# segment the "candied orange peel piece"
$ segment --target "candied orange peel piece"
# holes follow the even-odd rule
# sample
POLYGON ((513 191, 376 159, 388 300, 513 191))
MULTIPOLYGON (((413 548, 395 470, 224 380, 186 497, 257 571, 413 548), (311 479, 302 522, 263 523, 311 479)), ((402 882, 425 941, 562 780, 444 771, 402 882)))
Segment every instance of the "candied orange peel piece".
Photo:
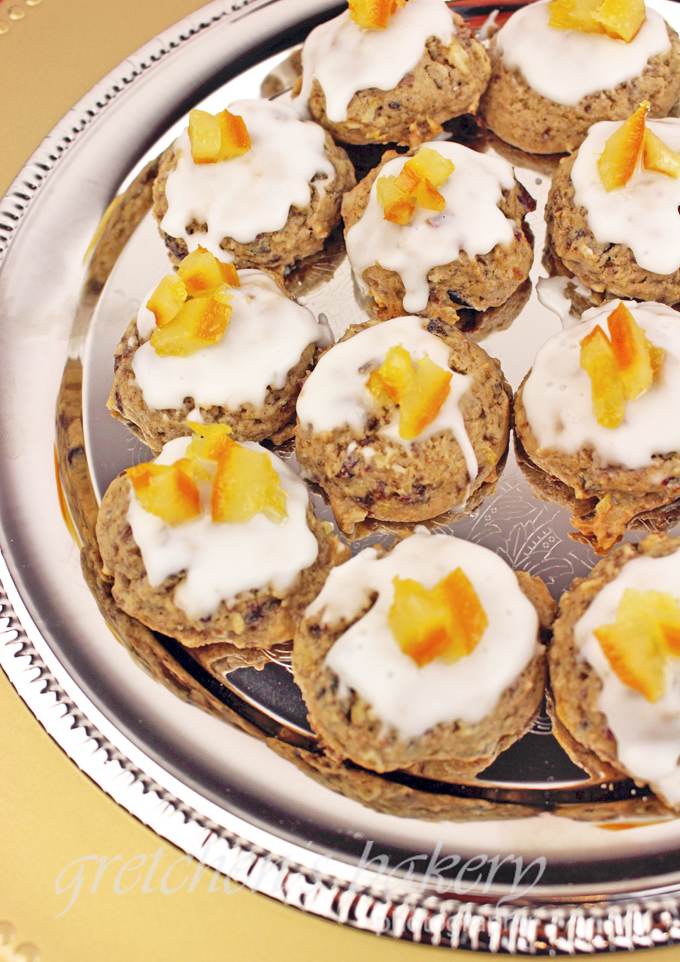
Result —
POLYGON ((151 336, 150 343, 159 356, 175 356, 184 357, 191 356, 199 350, 219 342, 227 327, 231 314, 231 297, 228 293, 228 285, 223 285, 200 296, 186 300, 173 318, 161 327, 157 327, 151 336))
POLYGON ((426 589, 418 580, 393 578, 394 599, 388 614, 388 625, 401 649, 421 667, 438 658, 450 664, 473 652, 488 626, 488 619, 472 584, 460 567, 442 578, 432 589, 426 589))
POLYGON ((240 287, 240 281, 234 264, 221 262, 210 252, 200 246, 182 259, 177 271, 177 278, 183 282, 187 295, 192 297, 225 284, 231 287, 240 287))
POLYGON ((410 354, 399 344, 390 348, 381 367, 370 374, 366 386, 379 403, 388 404, 393 403, 399 406, 399 435, 406 440, 411 440, 419 435, 436 417, 449 394, 452 372, 439 367, 427 355, 414 367, 410 354))
POLYGON ((212 491, 212 521, 218 523, 247 523, 259 512, 272 521, 279 524, 287 518, 286 493, 267 453, 251 450, 233 442, 219 455, 212 491))
POLYGON ((226 109, 215 115, 203 110, 195 109, 190 111, 188 132, 191 146, 192 160, 197 164, 217 163, 245 154, 251 147, 251 141, 244 121, 241 116, 232 114, 226 109))
POLYGON ((169 526, 177 526, 193 519, 201 513, 200 494, 193 475, 193 467, 190 460, 183 458, 171 465, 161 465, 153 463, 144 463, 126 470, 136 496, 144 510, 160 518, 169 526))
POLYGON ((608 192, 625 187, 629 182, 640 162, 644 169, 675 178, 680 177, 680 155, 674 151, 659 137, 646 127, 646 117, 651 105, 648 101, 643 101, 638 109, 610 136, 598 161, 598 170, 602 184, 608 192))
POLYGON ((551 15, 548 26, 557 29, 575 29, 583 32, 605 34, 611 38, 629 43, 637 34, 646 18, 645 0, 553 0, 549 5, 551 15))
POLYGON ((407 160, 398 176, 384 175, 377 180, 377 201, 383 209, 385 220, 402 225, 409 224, 417 206, 437 212, 444 212, 446 205, 445 198, 437 189, 455 169, 454 164, 432 148, 421 148, 417 155, 407 160))
POLYGON ((157 327, 162 327, 172 319, 187 299, 188 294, 182 278, 175 275, 165 275, 154 291, 146 306, 154 314, 157 327))
POLYGON ((363 29, 372 29, 381 30, 387 27, 391 16, 395 13, 397 9, 402 8, 406 5, 407 0, 349 0, 349 13, 352 20, 363 29))
POLYGON ((628 587, 623 594, 617 610, 616 622, 598 627, 594 633, 612 669, 622 682, 640 693, 650 702, 657 702, 666 691, 667 660, 669 656, 680 657, 680 608, 677 598, 669 593, 652 590, 643 592, 628 587))

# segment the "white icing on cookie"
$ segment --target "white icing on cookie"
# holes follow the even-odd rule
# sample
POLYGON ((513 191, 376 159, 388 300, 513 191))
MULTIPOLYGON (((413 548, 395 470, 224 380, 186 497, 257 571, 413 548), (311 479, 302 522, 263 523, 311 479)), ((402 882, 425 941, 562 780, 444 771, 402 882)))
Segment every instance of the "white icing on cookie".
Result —
POLYGON ((603 465, 622 465, 633 470, 651 466, 653 455, 665 455, 680 449, 680 316, 671 308, 655 303, 624 302, 650 341, 666 351, 661 374, 646 392, 626 404, 624 419, 616 429, 607 428, 598 424, 593 409, 590 377, 580 365, 580 343, 598 323, 608 335, 607 319, 619 302, 611 302, 584 313, 582 322, 551 337, 541 348, 536 356, 532 370, 524 386, 523 399, 528 421, 540 449, 556 450, 571 455, 583 448, 593 447, 603 465))
POLYGON ((435 37, 448 47, 455 33, 451 13, 443 0, 411 0, 393 14, 384 30, 361 29, 350 17, 348 10, 338 17, 317 27, 309 34, 302 51, 303 83, 299 98, 295 101, 305 113, 313 79, 317 79, 325 94, 327 116, 333 123, 346 120, 349 102, 357 91, 374 88, 384 91, 392 90, 407 73, 415 67, 423 55, 428 38, 435 37))
POLYGON ((602 679, 599 705, 616 740, 618 758, 633 777, 650 784, 652 788, 672 805, 680 804, 680 658, 669 657, 666 670, 667 690, 657 702, 651 703, 640 693, 624 684, 614 672, 593 633, 596 628, 615 622, 618 606, 626 587, 643 591, 653 590, 671 594, 680 602, 680 551, 662 558, 638 557, 626 564, 616 578, 603 587, 574 628, 576 646, 602 679))
POLYGON ((550 13, 547 0, 539 0, 518 9, 496 35, 496 42, 502 54, 502 62, 509 69, 519 69, 528 85, 545 98, 561 105, 574 106, 586 96, 605 90, 613 90, 618 84, 634 79, 642 73, 651 57, 664 53, 671 47, 664 19, 652 9, 647 8, 647 18, 631 43, 612 39, 603 34, 586 33, 579 30, 565 30, 548 27, 550 13))
MULTIPOLYGON (((304 384, 297 403, 297 415, 302 426, 309 427, 316 433, 332 431, 346 425, 359 430, 363 429, 376 404, 366 385, 370 370, 381 366, 390 347, 400 345, 418 362, 426 355, 441 368, 449 370, 449 347, 440 339, 422 328, 422 319, 414 317, 400 317, 375 325, 336 345, 321 357, 315 369, 304 384)), ((406 441, 400 437, 398 414, 381 433, 392 441, 411 446, 444 430, 452 432, 464 455, 470 481, 478 475, 478 463, 465 428, 459 402, 472 383, 472 377, 454 372, 450 384, 450 392, 434 420, 414 440, 406 441)))
MULTIPOLYGON (((488 253, 498 244, 509 246, 514 240, 514 222, 507 218, 498 207, 503 190, 511 190, 515 183, 512 167, 502 159, 479 153, 456 143, 438 141, 434 149, 455 164, 455 170, 438 189, 446 201, 446 210, 439 214, 417 206, 410 224, 402 226, 385 220, 384 212, 377 199, 377 179, 372 185, 368 204, 362 218, 346 232, 347 254, 356 279, 364 294, 369 292, 362 278, 363 270, 376 264, 399 274, 405 287, 404 310, 413 314, 425 310, 429 295, 427 276, 431 269, 457 260, 463 250, 470 257, 488 253)), ((380 176, 398 175, 408 158, 400 157, 388 162, 382 169, 380 176)))
MULTIPOLYGON (((588 225, 596 240, 602 243, 619 243, 629 247, 638 265, 645 270, 664 275, 680 270, 680 179, 645 169, 639 164, 630 181, 625 187, 607 192, 601 182, 597 168, 597 162, 609 137, 621 126, 621 122, 602 122, 592 126, 586 139, 579 149, 571 174, 575 190, 574 203, 587 211, 588 225)), ((647 126, 673 150, 680 153, 680 120, 668 118, 660 120, 647 120, 647 126)))
POLYGON ((307 610, 307 615, 322 611, 322 623, 332 628, 337 622, 354 617, 376 591, 379 596, 371 609, 340 636, 328 653, 325 662, 341 681, 341 690, 355 689, 371 706, 381 721, 396 728, 404 738, 417 737, 438 723, 459 719, 472 725, 492 713, 501 696, 540 649, 537 643, 538 620, 534 607, 521 592, 514 572, 502 559, 487 549, 452 537, 419 532, 400 543, 382 559, 372 547, 332 571, 320 595, 307 610), (394 596, 393 577, 416 579, 429 590, 458 566, 468 576, 487 615, 488 626, 474 652, 449 665, 438 658, 422 668, 402 652, 386 621, 394 596))
POLYGON ((322 128, 311 122, 302 122, 289 106, 264 100, 243 100, 232 103, 228 108, 232 113, 243 117, 251 140, 251 149, 239 157, 213 164, 195 164, 192 158, 188 132, 184 131, 175 142, 176 169, 169 174, 165 190, 169 208, 161 223, 162 230, 173 237, 185 239, 190 252, 201 245, 224 261, 233 260, 233 256, 220 249, 220 241, 226 236, 244 244, 252 242, 261 233, 277 231, 286 225, 291 207, 302 210, 309 206, 311 198, 310 181, 319 174, 316 186, 320 190, 335 180, 335 169, 324 150, 325 134, 322 128), (187 234, 186 227, 193 219, 208 226, 208 232, 187 234))
POLYGON ((147 406, 153 409, 182 408, 185 397, 192 397, 198 407, 222 406, 234 411, 246 402, 261 409, 269 388, 280 389, 284 387, 289 371, 298 363, 305 348, 325 334, 311 312, 285 296, 272 278, 263 272, 249 270, 238 272, 242 286, 230 290, 232 312, 225 333, 218 343, 205 347, 188 357, 158 356, 149 341, 141 345, 132 359, 132 369, 147 406))
MULTIPOLYGON (((130 503, 127 516, 135 541, 140 549, 151 587, 157 587, 170 575, 185 573, 175 590, 174 603, 192 618, 206 618, 216 611, 221 601, 232 602, 240 592, 269 587, 275 595, 281 596, 292 586, 299 573, 314 563, 318 554, 318 542, 306 523, 308 496, 305 486, 281 460, 257 444, 244 442, 242 447, 266 453, 278 475, 286 495, 287 518, 278 525, 260 512, 245 524, 227 523, 214 524, 210 518, 210 490, 202 492, 202 514, 194 520, 175 526, 169 526, 158 517, 144 510, 135 496, 130 483, 130 503)), ((191 439, 185 436, 168 442, 156 460, 158 464, 171 464, 182 458, 191 439)))

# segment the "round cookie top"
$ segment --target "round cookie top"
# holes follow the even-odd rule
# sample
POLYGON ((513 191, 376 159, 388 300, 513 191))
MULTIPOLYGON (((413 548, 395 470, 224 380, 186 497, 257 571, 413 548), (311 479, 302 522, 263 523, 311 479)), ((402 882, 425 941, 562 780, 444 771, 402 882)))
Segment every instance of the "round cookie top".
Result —
POLYGON ((511 190, 515 183, 512 166, 502 159, 479 153, 456 143, 438 141, 434 149, 454 164, 454 170, 437 189, 444 197, 445 209, 440 213, 417 206, 409 224, 402 225, 386 220, 378 198, 378 185, 382 177, 399 176, 408 158, 398 157, 386 163, 371 188, 368 204, 362 216, 346 233, 346 245, 349 260, 360 288, 367 292, 362 276, 364 271, 375 264, 399 274, 405 288, 403 302, 405 311, 413 313, 425 310, 429 298, 428 274, 432 268, 456 261, 464 251, 470 258, 488 253, 498 244, 509 246, 514 240, 514 222, 507 218, 497 206, 506 190, 511 190))
POLYGON ((271 276, 256 269, 237 271, 241 286, 229 288, 231 313, 226 330, 218 343, 207 346, 187 357, 159 356, 148 340, 156 326, 155 317, 143 301, 137 316, 138 333, 143 343, 134 355, 132 368, 147 405, 157 410, 181 408, 186 397, 192 397, 197 407, 221 406, 236 411, 243 403, 262 408, 269 387, 278 390, 284 386, 289 371, 296 365, 307 346, 325 337, 326 332, 309 310, 287 297, 271 276))
POLYGON ((301 121, 289 106, 264 100, 243 100, 232 103, 228 108, 232 113, 243 118, 250 137, 251 147, 245 154, 217 163, 195 164, 192 158, 189 136, 186 129, 175 142, 174 149, 177 165, 169 174, 165 188, 168 208, 160 226, 170 236, 184 239, 190 252, 200 244, 225 261, 234 260, 233 255, 219 248, 223 237, 230 237, 242 244, 250 243, 260 234, 280 230, 286 225, 291 206, 304 211, 311 201, 310 183, 316 176, 319 189, 336 178, 335 169, 324 150, 325 131, 313 122, 301 121), (186 226, 193 220, 207 225, 207 232, 187 233, 186 226))
MULTIPOLYGON (((299 573, 316 561, 319 544, 307 524, 308 495, 304 483, 277 457, 258 444, 243 442, 240 446, 250 451, 263 453, 268 457, 285 494, 286 517, 279 521, 272 520, 260 511, 244 523, 227 522, 215 523, 211 520, 210 487, 201 483, 201 514, 192 520, 173 526, 143 508, 130 485, 130 501, 127 518, 143 559, 150 585, 155 588, 172 575, 183 574, 174 592, 174 603, 191 618, 205 618, 214 613, 223 600, 228 602, 244 591, 269 587, 278 595, 291 587, 299 573)), ((171 465, 183 457, 191 441, 188 436, 167 442, 154 464, 171 465)))
POLYGON ((626 404, 623 421, 615 428, 605 427, 598 423, 593 407, 591 377, 580 364, 581 342, 598 325, 606 331, 606 320, 616 306, 614 301, 585 312, 580 323, 551 337, 541 348, 536 356, 533 367, 524 384, 522 396, 528 422, 540 449, 549 449, 572 455, 584 448, 592 448, 605 464, 622 465, 631 469, 640 469, 652 464, 654 456, 680 450, 680 421, 677 416, 680 405, 680 320, 677 312, 666 306, 652 302, 623 302, 651 343, 665 352, 660 375, 645 392, 626 404))
MULTIPOLYGON (((347 425, 361 430, 371 415, 375 402, 367 386, 370 371, 379 368, 384 361, 389 348, 399 345, 408 351, 413 361, 421 361, 426 355, 442 369, 449 371, 449 348, 441 339, 425 330, 421 317, 404 316, 376 324, 335 345, 321 357, 316 367, 303 386, 297 404, 298 419, 303 427, 310 426, 315 433, 329 432, 347 425)), ((404 440, 399 433, 398 416, 394 418, 381 433, 387 438, 402 445, 410 445, 445 430, 452 431, 464 455, 470 479, 474 479, 478 472, 477 460, 465 428, 459 402, 472 383, 471 376, 453 372, 448 395, 434 418, 414 440, 404 440)))
POLYGON ((322 611, 321 624, 330 627, 354 619, 375 593, 375 604, 338 638, 326 656, 325 664, 338 676, 342 690, 351 687, 369 703, 376 715, 406 738, 418 737, 438 723, 459 719, 473 725, 491 713, 503 693, 540 650, 537 642, 538 620, 534 607, 521 592, 514 572, 502 559, 483 547, 444 535, 430 535, 421 530, 398 544, 383 558, 371 547, 332 571, 323 590, 307 611, 311 615, 322 611), (395 596, 394 578, 415 579, 428 591, 459 567, 469 580, 489 622, 474 650, 451 664, 437 658, 421 667, 400 647, 387 621, 395 596))
MULTIPOLYGON (((627 245, 640 268, 662 275, 669 275, 680 269, 680 178, 646 169, 639 164, 625 187, 607 192, 602 182, 597 163, 607 141, 621 126, 621 122, 604 121, 592 126, 574 161, 571 176, 574 187, 574 203, 587 211, 588 225, 597 242, 627 245)), ((666 118, 658 120, 646 120, 646 126, 675 152, 680 152, 680 119, 666 118)))
POLYGON ((346 10, 338 17, 315 28, 305 42, 302 52, 303 82, 298 101, 302 113, 306 112, 313 81, 317 79, 325 94, 327 117, 334 122, 343 122, 347 117, 347 108, 354 94, 361 90, 375 88, 385 91, 392 90, 406 74, 416 66, 422 55, 429 37, 436 37, 446 46, 456 34, 452 16, 444 0, 409 0, 404 7, 395 11, 385 29, 363 29, 351 19, 350 12, 346 10))
POLYGON ((612 90, 619 84, 633 79, 642 73, 651 57, 664 53, 671 47, 664 19, 654 10, 647 8, 647 17, 636 36, 628 44, 603 34, 587 33, 574 29, 557 29, 549 26, 550 15, 549 0, 539 0, 518 9, 496 35, 495 42, 506 68, 519 70, 529 86, 542 96, 560 105, 574 106, 585 97, 603 90, 612 90))
POLYGON ((665 691, 657 701, 651 702, 639 691, 622 681, 605 654, 593 631, 617 622, 617 612, 625 591, 665 593, 680 601, 680 551, 661 557, 639 556, 627 562, 615 579, 604 585, 574 627, 574 640, 581 654, 597 672, 602 684, 599 696, 599 707, 606 717, 606 723, 616 739, 618 759, 633 777, 647 783, 673 806, 680 804, 680 657, 668 657, 665 662, 665 691))

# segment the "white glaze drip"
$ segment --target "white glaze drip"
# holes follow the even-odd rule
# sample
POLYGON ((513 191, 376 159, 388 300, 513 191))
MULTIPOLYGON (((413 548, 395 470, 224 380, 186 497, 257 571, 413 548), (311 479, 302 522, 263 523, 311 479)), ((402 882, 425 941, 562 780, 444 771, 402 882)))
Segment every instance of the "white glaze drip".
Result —
POLYGON ((247 402, 257 408, 263 406, 268 388, 281 389, 285 385, 288 373, 299 361, 304 349, 325 334, 310 311, 286 297, 271 277, 261 271, 239 271, 241 286, 230 290, 232 312, 225 333, 218 343, 202 349, 188 357, 158 356, 148 340, 139 348, 132 359, 132 368, 147 405, 153 409, 181 408, 186 397, 192 397, 198 407, 222 406, 234 411, 247 402))
POLYGON ((580 342, 599 323, 604 332, 608 333, 606 319, 619 302, 611 302, 585 312, 582 322, 551 337, 538 352, 531 373, 524 386, 523 398, 529 424, 540 448, 574 454, 581 448, 592 446, 603 464, 620 465, 633 469, 648 467, 654 454, 661 455, 680 450, 680 326, 678 314, 669 307, 654 303, 624 302, 651 342, 666 351, 661 374, 647 391, 626 405, 623 422, 615 429, 603 427, 597 423, 593 409, 590 377, 580 365, 580 342))
POLYGON ((303 85, 297 103, 305 114, 314 77, 318 80, 325 94, 327 116, 333 123, 346 120, 349 102, 357 91, 374 88, 384 91, 392 90, 407 73, 415 67, 423 55, 428 38, 435 37, 448 47, 455 33, 452 16, 443 0, 409 0, 405 7, 397 10, 384 30, 363 30, 354 22, 346 11, 336 18, 315 28, 309 35, 302 49, 303 85))
POLYGON ((243 117, 251 140, 251 149, 241 156, 215 164, 193 164, 187 130, 174 142, 177 167, 169 175, 166 185, 168 209, 160 227, 170 236, 185 239, 190 252, 202 245, 224 261, 234 259, 219 247, 222 238, 228 237, 245 244, 253 241, 259 234, 283 229, 291 208, 305 209, 311 201, 310 181, 318 174, 317 187, 321 190, 335 179, 335 169, 324 150, 325 132, 313 122, 302 122, 289 106, 268 101, 242 100, 229 105, 230 112, 243 117), (193 219, 208 226, 207 233, 186 234, 186 227, 193 219))
MULTIPOLYGON (((380 367, 390 346, 402 345, 415 361, 421 360, 427 354, 434 363, 448 371, 449 349, 441 339, 423 329, 421 318, 401 317, 375 325, 336 345, 323 355, 304 385, 297 402, 297 413, 301 424, 317 433, 332 431, 345 425, 362 431, 375 402, 366 385, 371 369, 380 367)), ((478 464, 464 425, 459 402, 472 383, 472 377, 454 372, 450 383, 451 391, 435 418, 414 440, 406 441, 398 434, 398 414, 381 433, 391 440, 409 447, 444 430, 450 430, 461 447, 471 481, 478 475, 478 464)))
MULTIPOLYGON (((362 277, 363 271, 377 263, 385 269, 398 272, 405 287, 404 310, 413 314, 425 310, 429 295, 427 277, 430 269, 456 261, 464 250, 470 257, 490 252, 496 244, 509 246, 514 240, 514 224, 498 208, 503 189, 510 190, 515 184, 512 166, 502 159, 482 154, 452 142, 436 142, 435 150, 455 163, 455 170, 438 189, 446 201, 446 210, 440 215, 417 206, 410 224, 401 226, 384 219, 384 212, 377 199, 377 180, 372 186, 368 205, 361 219, 345 234, 348 257, 357 281, 364 293, 369 293, 362 277)), ((400 157, 388 162, 381 171, 381 176, 398 175, 408 158, 400 157)))
POLYGON ((615 622, 618 606, 626 587, 644 591, 652 590, 670 593, 680 601, 680 552, 662 558, 638 557, 626 564, 616 579, 603 587, 574 628, 575 642, 583 657, 590 663, 602 680, 603 685, 599 698, 599 705, 616 740, 618 758, 635 779, 650 783, 652 788, 672 805, 680 804, 680 659, 670 657, 667 664, 667 691, 656 703, 651 703, 641 694, 623 683, 614 672, 593 633, 596 628, 615 622))
MULTIPOLYGON (((617 122, 602 122, 592 126, 586 139, 580 148, 571 175, 575 190, 574 201, 576 206, 584 207, 588 215, 588 226, 598 242, 624 244, 630 248, 638 265, 645 270, 664 275, 671 274, 680 268, 680 179, 644 169, 639 165, 628 184, 622 188, 607 192, 601 182, 597 168, 597 162, 609 136, 622 125, 617 122)), ((647 126, 676 152, 680 152, 680 120, 668 118, 647 122, 647 126)))
POLYGON ((421 529, 380 559, 371 547, 332 571, 321 593, 308 609, 308 613, 323 612, 322 623, 331 627, 344 619, 351 619, 377 591, 378 597, 372 608, 337 640, 325 659, 344 687, 356 690, 371 706, 381 720, 397 729, 404 738, 417 737, 438 723, 460 719, 472 725, 493 711, 499 699, 538 651, 537 637, 538 621, 534 607, 520 591, 514 571, 489 549, 448 536, 423 534, 421 529), (470 579, 490 622, 474 652, 451 665, 438 659, 420 668, 401 650, 386 621, 394 596, 393 577, 413 578, 429 589, 459 566, 470 579))
POLYGON ((671 47, 665 22, 658 13, 647 7, 647 18, 631 43, 612 39, 603 34, 591 34, 576 30, 562 30, 549 27, 550 13, 547 0, 539 0, 517 10, 495 37, 502 56, 502 62, 509 69, 519 69, 528 85, 545 98, 561 105, 574 106, 585 97, 603 90, 612 90, 619 84, 633 79, 642 73, 651 57, 664 53, 671 47))
MULTIPOLYGON (((318 544, 306 521, 308 498, 305 486, 281 460, 257 444, 244 442, 243 446, 251 450, 264 452, 268 455, 286 493, 287 518, 279 525, 259 513, 245 524, 214 524, 210 517, 210 496, 203 497, 203 514, 197 518, 179 526, 169 526, 158 517, 145 511, 136 498, 130 484, 130 503, 127 516, 135 541, 140 549, 151 587, 157 587, 169 576, 185 571, 185 577, 178 583, 174 596, 175 604, 192 618, 208 617, 216 611, 221 601, 232 602, 240 592, 269 587, 279 597, 290 588, 301 571, 313 564, 318 554, 318 544)), ((155 463, 171 464, 182 457, 191 439, 186 437, 167 442, 155 463)))

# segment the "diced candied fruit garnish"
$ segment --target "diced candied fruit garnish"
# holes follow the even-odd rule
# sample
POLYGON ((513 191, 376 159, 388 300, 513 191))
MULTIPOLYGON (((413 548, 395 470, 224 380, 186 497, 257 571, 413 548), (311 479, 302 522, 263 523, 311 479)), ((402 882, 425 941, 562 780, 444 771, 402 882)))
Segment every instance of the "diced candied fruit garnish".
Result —
POLYGON ((150 343, 159 356, 176 356, 187 357, 208 346, 218 343, 225 331, 231 314, 231 296, 227 293, 228 287, 224 284, 205 296, 197 297, 186 301, 172 320, 161 328, 157 328, 151 336, 150 343))
POLYGON ((233 115, 226 109, 217 115, 221 138, 220 146, 217 157, 218 162, 227 160, 245 154, 251 147, 251 141, 243 118, 239 115, 233 115))
POLYGON ((410 165, 410 161, 407 161, 404 165, 394 181, 395 185, 403 195, 410 197, 414 196, 418 187, 425 177, 410 165))
POLYGON ((593 408, 598 424, 608 428, 616 428, 622 421, 625 413, 624 402, 624 390, 610 342, 598 324, 581 342, 580 365, 590 376, 593 408))
POLYGON ((230 427, 223 423, 205 424, 189 421, 188 425, 192 430, 193 436, 186 452, 186 457, 192 460, 217 462, 222 455, 236 443, 230 436, 232 432, 230 427))
POLYGON ((446 158, 433 148, 422 147, 417 154, 406 162, 405 166, 411 169, 423 179, 427 179, 434 188, 441 186, 455 168, 453 162, 446 158))
POLYGON ((385 175, 378 178, 377 187, 377 199, 384 212, 384 219, 402 226, 410 223, 416 206, 415 201, 405 194, 396 184, 396 178, 391 175, 385 175))
POLYGON ((553 0, 549 5, 551 15, 549 26, 558 29, 574 29, 589 33, 603 33, 614 39, 630 42, 638 32, 646 17, 644 0, 553 0))
POLYGON ((281 523, 287 516, 285 491, 267 453, 254 451, 234 443, 219 458, 212 491, 212 520, 217 523, 246 523, 261 511, 271 521, 281 523))
POLYGON ((440 213, 444 211, 446 207, 446 201, 443 195, 426 179, 423 179, 415 190, 414 195, 417 205, 427 210, 435 211, 440 213))
POLYGON ((175 526, 191 520, 200 514, 200 496, 198 488, 194 480, 191 462, 186 459, 182 459, 171 465, 160 465, 153 463, 141 464, 126 471, 131 482, 136 496, 145 511, 159 517, 168 525, 175 526))
POLYGON ((393 578, 394 599, 388 615, 388 624, 401 649, 421 667, 439 657, 450 664, 471 653, 479 642, 488 624, 488 620, 472 584, 462 570, 458 567, 430 590, 414 579, 393 578))
POLYGON ((589 33, 604 33, 604 27, 594 19, 593 15, 602 0, 553 0, 549 5, 550 15, 549 26, 556 29, 574 29, 589 33))
POLYGON ((404 6, 407 0, 349 0, 349 10, 351 19, 363 29, 386 29, 389 19, 396 11, 404 6))
MULTIPOLYGON (((380 379, 383 388, 394 402, 399 403, 404 394, 409 390, 413 383, 415 375, 410 355, 400 344, 388 349, 383 363, 376 373, 380 379)), ((373 380, 377 383, 377 379, 373 380)))
POLYGON ((642 160, 643 168, 675 178, 680 177, 680 155, 667 146, 662 139, 646 127, 643 144, 642 160))
POLYGON ((610 136, 598 161, 598 170, 602 184, 608 192, 624 187, 630 180, 641 156, 645 134, 645 118, 651 104, 645 100, 636 111, 610 136))
POLYGON ((607 321, 614 358, 623 386, 625 400, 632 400, 650 387, 653 379, 653 373, 647 337, 625 305, 621 301, 609 317, 607 321))
POLYGON ((187 298, 187 291, 182 278, 174 275, 166 275, 158 285, 147 303, 147 308, 154 314, 157 327, 163 327, 177 314, 187 298))
POLYGON ((188 131, 191 147, 192 158, 195 164, 213 163, 217 161, 221 143, 221 131, 219 122, 216 116, 205 111, 197 109, 190 110, 188 131))
POLYGON ((221 263, 211 252, 200 246, 196 250, 188 254, 181 262, 178 269, 178 276, 184 283, 188 295, 192 296, 218 287, 225 283, 233 287, 240 286, 237 272, 233 264, 221 263))
POLYGON ((615 623, 598 627, 594 633, 613 670, 622 682, 640 692, 649 702, 656 702, 664 693, 666 686, 666 660, 668 655, 680 656, 680 609, 677 599, 671 594, 652 590, 643 592, 627 588, 620 599, 615 623))
POLYGON ((450 391, 451 371, 445 370, 436 364, 426 355, 418 365, 412 385, 400 398, 400 412, 399 433, 402 438, 409 440, 416 437, 436 418, 450 391))
POLYGON ((384 382, 378 370, 377 369, 370 372, 369 377, 366 383, 366 387, 379 404, 389 405, 393 400, 387 390, 384 382))

